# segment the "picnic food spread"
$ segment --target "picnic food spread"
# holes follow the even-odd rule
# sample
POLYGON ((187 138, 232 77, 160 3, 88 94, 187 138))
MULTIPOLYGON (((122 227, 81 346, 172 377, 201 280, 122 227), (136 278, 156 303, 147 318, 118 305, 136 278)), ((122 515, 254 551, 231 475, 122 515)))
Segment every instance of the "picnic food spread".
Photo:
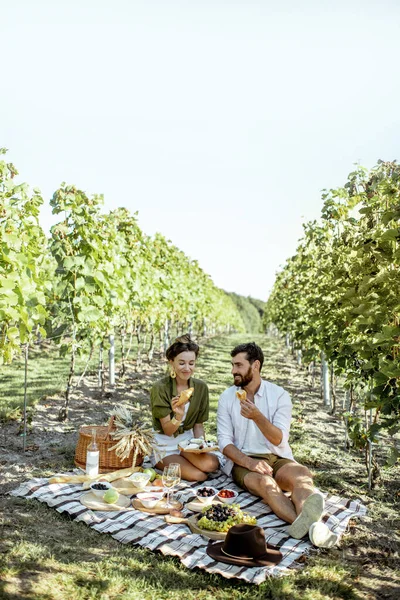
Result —
MULTIPOLYGON (((199 533, 203 530, 205 536, 223 536, 234 525, 245 523, 251 525, 256 524, 256 519, 247 513, 242 511, 239 504, 233 503, 237 494, 234 490, 224 488, 219 490, 210 486, 204 485, 194 491, 202 507, 194 510, 201 510, 199 517, 186 518, 182 511, 184 505, 180 502, 176 502, 174 508, 167 508, 163 497, 164 493, 162 488, 153 487, 155 482, 163 482, 157 478, 152 485, 149 472, 137 467, 130 469, 125 469, 101 476, 89 478, 85 476, 59 476, 52 478, 58 482, 71 482, 82 483, 84 489, 88 487, 98 495, 97 501, 86 494, 81 498, 81 502, 93 510, 107 510, 106 506, 113 506, 112 510, 130 510, 134 509, 155 514, 166 514, 176 520, 170 522, 186 522, 190 524, 191 528, 199 533), (128 488, 119 487, 120 491, 110 485, 112 480, 117 488, 120 480, 133 483, 132 479, 145 485, 139 487, 134 491, 128 488), (232 504, 228 505, 229 500, 232 504)), ((206 443, 202 438, 194 438, 189 442, 206 443)), ((187 509, 191 511, 193 502, 187 502, 187 509)))
POLYGON ((244 512, 240 509, 240 505, 236 504, 228 505, 215 504, 203 509, 202 516, 198 521, 197 526, 203 529, 222 532, 226 532, 234 525, 245 523, 255 525, 257 522, 255 518, 244 512))

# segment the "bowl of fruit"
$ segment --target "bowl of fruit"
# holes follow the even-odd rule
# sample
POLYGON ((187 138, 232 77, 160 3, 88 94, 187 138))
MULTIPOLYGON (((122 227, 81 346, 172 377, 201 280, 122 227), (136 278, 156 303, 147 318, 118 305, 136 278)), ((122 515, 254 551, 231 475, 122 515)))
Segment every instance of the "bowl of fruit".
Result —
POLYGON ((233 504, 238 496, 238 492, 235 491, 230 489, 223 489, 218 492, 217 496, 216 500, 217 499, 221 502, 227 504, 233 504))
POLYGON ((102 498, 107 490, 111 489, 113 488, 112 484, 106 481, 95 481, 90 484, 90 489, 93 493, 96 496, 102 498))
POLYGON ((254 525, 257 523, 256 518, 242 511, 239 504, 226 505, 217 503, 213 505, 203 508, 202 514, 197 523, 198 527, 205 530, 222 532, 226 533, 232 526, 244 523, 254 525))
POLYGON ((211 505, 217 493, 217 491, 214 487, 205 486, 203 487, 197 488, 195 491, 196 496, 199 502, 203 503, 205 505, 211 505))

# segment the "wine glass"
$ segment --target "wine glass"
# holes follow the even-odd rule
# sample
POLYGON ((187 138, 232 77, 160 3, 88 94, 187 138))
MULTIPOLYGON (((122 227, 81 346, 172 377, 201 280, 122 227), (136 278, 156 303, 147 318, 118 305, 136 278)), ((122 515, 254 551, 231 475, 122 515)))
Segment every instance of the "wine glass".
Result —
POLYGON ((171 476, 173 480, 173 485, 171 486, 171 490, 180 483, 181 479, 181 467, 179 463, 171 463, 169 466, 171 476))
POLYGON ((173 505, 169 502, 170 489, 174 486, 175 482, 174 471, 170 469, 170 465, 169 465, 165 467, 164 468, 162 478, 163 486, 167 488, 167 492, 166 505, 167 508, 173 508, 173 505))

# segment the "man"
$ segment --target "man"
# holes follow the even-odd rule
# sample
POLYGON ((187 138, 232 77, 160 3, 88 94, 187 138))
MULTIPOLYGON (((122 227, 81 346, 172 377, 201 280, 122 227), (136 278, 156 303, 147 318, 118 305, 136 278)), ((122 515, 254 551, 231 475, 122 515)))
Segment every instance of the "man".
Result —
POLYGON ((217 419, 219 450, 228 458, 223 471, 232 476, 236 484, 251 493, 264 499, 278 517, 291 524, 288 530, 289 536, 299 539, 308 534, 315 545, 328 547, 334 544, 338 538, 325 527, 317 527, 316 539, 312 538, 313 524, 319 521, 323 513, 324 503, 323 496, 314 490, 312 475, 308 469, 295 461, 288 442, 292 407, 290 396, 284 389, 261 378, 260 373, 264 359, 262 349, 254 343, 246 343, 235 347, 231 354, 234 385, 224 391, 219 400, 217 419), (240 401, 236 393, 246 390, 247 398, 240 401), (291 491, 290 500, 282 491, 291 491))

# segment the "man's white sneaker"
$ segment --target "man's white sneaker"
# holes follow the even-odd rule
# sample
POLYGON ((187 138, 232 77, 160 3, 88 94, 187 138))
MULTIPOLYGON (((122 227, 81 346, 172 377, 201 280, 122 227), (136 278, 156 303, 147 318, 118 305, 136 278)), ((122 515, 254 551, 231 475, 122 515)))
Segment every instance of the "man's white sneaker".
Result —
POLYGON ((308 496, 303 505, 302 511, 288 529, 288 534, 295 539, 300 539, 308 533, 311 525, 319 520, 323 514, 324 506, 324 497, 319 493, 316 492, 308 496))
POLYGON ((337 543, 338 539, 338 535, 333 533, 326 524, 320 522, 316 522, 311 525, 309 529, 309 536, 310 540, 314 546, 322 548, 331 548, 337 543))

